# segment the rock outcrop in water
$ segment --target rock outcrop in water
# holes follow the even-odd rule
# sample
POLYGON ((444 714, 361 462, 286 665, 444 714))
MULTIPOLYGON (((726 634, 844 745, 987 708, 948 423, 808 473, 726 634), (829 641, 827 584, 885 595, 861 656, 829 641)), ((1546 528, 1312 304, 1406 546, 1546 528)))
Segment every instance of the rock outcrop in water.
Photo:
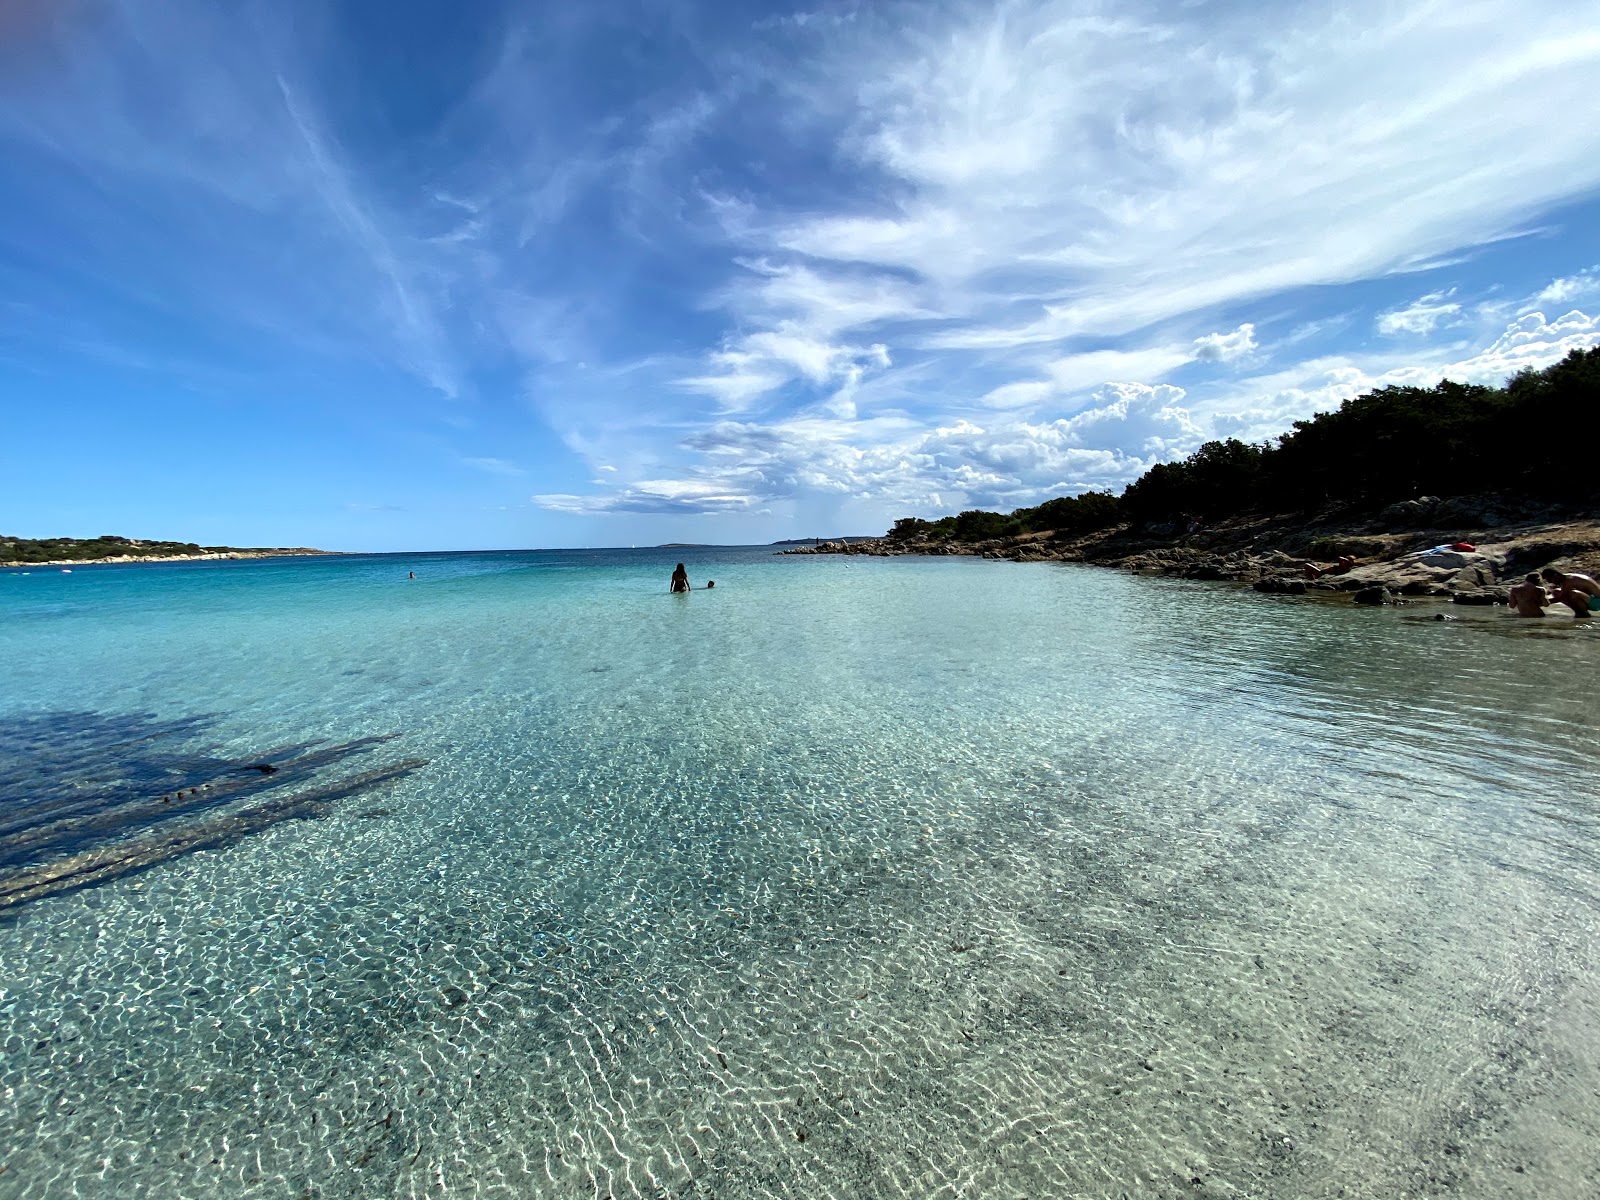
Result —
POLYGON ((1559 510, 1521 507, 1505 497, 1480 496, 1441 501, 1427 496, 1366 514, 1336 507, 1311 516, 1245 517, 1188 530, 1169 525, 1121 524, 1081 536, 1062 536, 1046 531, 968 543, 948 539, 914 538, 830 542, 784 550, 782 554, 967 555, 1012 561, 1067 561, 1109 566, 1139 573, 1245 584, 1269 594, 1346 596, 1365 604, 1428 597, 1464 604, 1504 603, 1509 586, 1526 574, 1547 566, 1600 574, 1600 520, 1559 510), (1341 555, 1355 556, 1358 564, 1348 572, 1307 579, 1304 563, 1329 566, 1341 555), (1421 552, 1456 543, 1471 544, 1472 551, 1421 552), (1468 520, 1492 516, 1506 523, 1493 525, 1468 520))

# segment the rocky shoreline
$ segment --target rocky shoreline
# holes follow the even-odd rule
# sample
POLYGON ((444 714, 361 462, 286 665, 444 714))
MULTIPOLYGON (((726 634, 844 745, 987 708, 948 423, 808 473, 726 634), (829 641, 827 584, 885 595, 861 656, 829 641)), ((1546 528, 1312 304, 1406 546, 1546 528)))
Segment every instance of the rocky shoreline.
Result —
POLYGON ((318 556, 339 552, 308 548, 271 548, 204 552, 193 554, 167 555, 120 555, 88 559, 59 559, 33 562, 27 561, 12 561, 0 563, 0 569, 16 571, 42 567, 69 567, 108 564, 153 563, 255 559, 279 557, 318 556))
POLYGON ((1347 598, 1357 603, 1377 605, 1427 599, 1470 605, 1504 604, 1509 586, 1528 573, 1548 567, 1600 575, 1600 520, 1591 515, 1546 508, 1520 509, 1500 496, 1452 498, 1421 497, 1366 514, 1335 507, 1312 515, 1246 516, 1210 525, 1120 525, 1077 536, 1042 531, 970 544, 933 539, 838 541, 780 551, 784 554, 922 555, 966 555, 1020 562, 1049 561, 1080 562, 1148 574, 1239 583, 1263 592, 1347 598), (1354 556, 1358 563, 1346 573, 1307 578, 1305 562, 1329 567, 1342 555, 1354 556), (1436 549, 1456 543, 1471 544, 1471 551, 1436 549))

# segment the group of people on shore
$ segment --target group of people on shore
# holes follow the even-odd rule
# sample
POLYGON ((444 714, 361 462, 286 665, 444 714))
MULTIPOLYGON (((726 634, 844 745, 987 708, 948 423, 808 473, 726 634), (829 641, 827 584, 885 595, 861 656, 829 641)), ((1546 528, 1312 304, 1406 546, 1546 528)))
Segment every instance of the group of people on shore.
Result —
MULTIPOLYGON (((1521 617, 1544 617, 1548 606, 1561 605, 1571 609, 1575 617, 1584 618, 1600 614, 1600 583, 1586 574, 1563 572, 1553 567, 1548 567, 1537 573, 1531 573, 1509 590, 1508 603, 1514 615, 1521 617)), ((1302 563, 1302 571, 1309 581, 1325 576, 1347 574, 1359 564, 1354 556, 1340 556, 1335 564, 1325 567, 1313 562, 1302 563)), ((1459 544, 1417 553, 1416 557, 1421 557, 1447 549, 1473 550, 1470 545, 1459 544)))
POLYGON ((1541 573, 1529 573, 1523 581, 1510 589, 1508 599, 1514 614, 1519 617, 1544 617, 1546 606, 1558 604, 1569 607, 1577 618, 1600 614, 1600 583, 1588 575, 1577 573, 1565 573, 1553 568, 1545 568, 1541 573))

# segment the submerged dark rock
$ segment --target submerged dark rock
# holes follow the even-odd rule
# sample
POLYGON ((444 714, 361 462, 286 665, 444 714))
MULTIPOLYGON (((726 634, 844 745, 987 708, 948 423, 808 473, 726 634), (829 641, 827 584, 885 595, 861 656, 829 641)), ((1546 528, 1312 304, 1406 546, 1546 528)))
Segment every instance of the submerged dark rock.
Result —
POLYGON ((1306 581, 1299 579, 1289 579, 1273 576, 1267 576, 1256 581, 1252 586, 1255 591, 1271 594, 1282 594, 1305 595, 1308 591, 1306 581))
POLYGON ((282 821, 325 815, 336 800, 364 792, 425 766, 425 760, 409 759, 329 779, 325 769, 394 739, 392 734, 331 745, 310 743, 273 749, 278 764, 224 759, 192 748, 208 723, 205 718, 163 723, 143 715, 109 716, 91 713, 51 713, 0 721, 0 912, 42 897, 102 883, 199 850, 220 848, 282 821))

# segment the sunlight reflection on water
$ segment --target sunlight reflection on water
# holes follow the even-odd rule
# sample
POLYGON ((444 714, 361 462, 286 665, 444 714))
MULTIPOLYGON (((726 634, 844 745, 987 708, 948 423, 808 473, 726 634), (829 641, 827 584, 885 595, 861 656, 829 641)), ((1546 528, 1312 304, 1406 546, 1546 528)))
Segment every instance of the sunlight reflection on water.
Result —
MULTIPOLYGON (((0 723, 64 712, 157 725, 205 717, 159 745, 177 761, 242 762, 270 747, 398 733, 394 753, 429 765, 381 790, 115 881, 23 905, 0 929, 0 1196, 350 1196, 1388 1195, 1589 1196, 1596 1178, 1596 809, 1585 788, 1599 747, 1573 679, 1593 678, 1600 643, 1586 630, 1526 637, 1487 616, 1449 623, 1057 565, 817 558, 701 549, 365 558, 0 576, 0 648, 10 669, 0 723), (664 594, 677 558, 715 592, 664 594)), ((41 789, 115 776, 123 743, 75 744, 63 722, 64 750, 40 758, 41 789)))

